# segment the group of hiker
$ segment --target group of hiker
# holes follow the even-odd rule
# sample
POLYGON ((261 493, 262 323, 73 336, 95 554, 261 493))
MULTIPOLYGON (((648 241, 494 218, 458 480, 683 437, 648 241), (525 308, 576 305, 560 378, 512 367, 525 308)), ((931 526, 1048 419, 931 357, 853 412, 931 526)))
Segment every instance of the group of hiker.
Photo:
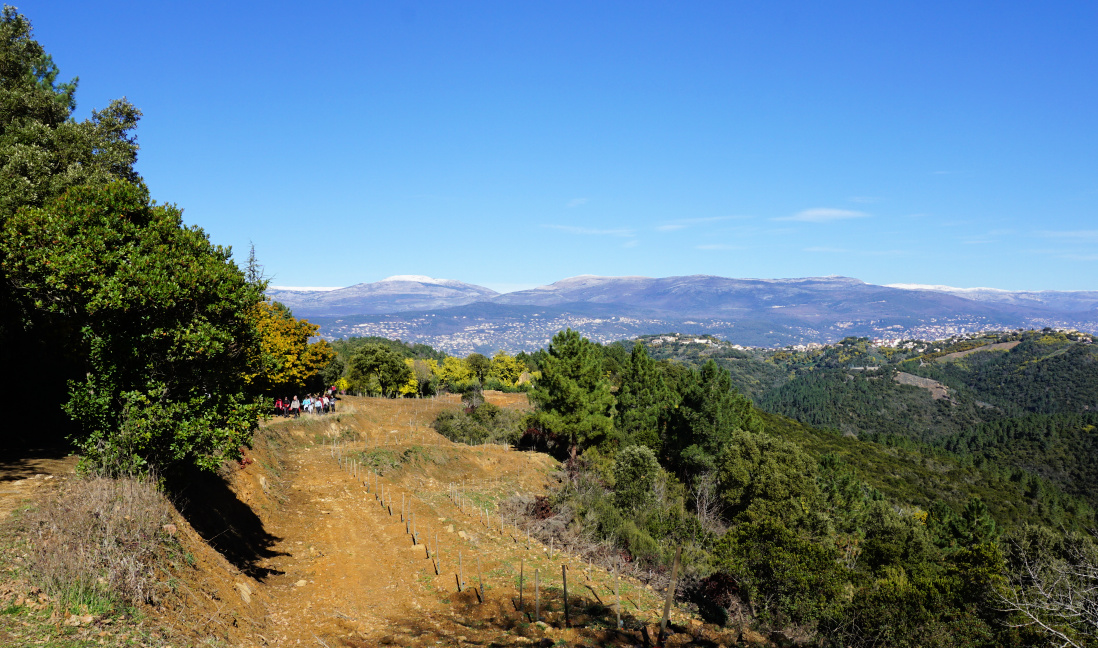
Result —
POLYGON ((284 417, 297 417, 303 412, 310 414, 325 414, 336 411, 336 396, 337 390, 334 386, 319 394, 310 394, 299 400, 298 396, 279 398, 275 401, 275 414, 284 417))

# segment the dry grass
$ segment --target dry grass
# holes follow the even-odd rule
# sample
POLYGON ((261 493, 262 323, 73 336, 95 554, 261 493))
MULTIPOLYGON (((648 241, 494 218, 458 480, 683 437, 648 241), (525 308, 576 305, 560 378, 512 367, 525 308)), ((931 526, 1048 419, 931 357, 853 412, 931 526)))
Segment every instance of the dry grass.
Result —
POLYGON ((153 601, 156 593, 155 565, 165 545, 172 542, 169 503, 150 481, 131 477, 119 478, 90 477, 74 481, 70 486, 27 516, 30 550, 27 559, 29 571, 43 590, 65 607, 82 608, 94 613, 105 612, 118 604, 129 605, 153 601))

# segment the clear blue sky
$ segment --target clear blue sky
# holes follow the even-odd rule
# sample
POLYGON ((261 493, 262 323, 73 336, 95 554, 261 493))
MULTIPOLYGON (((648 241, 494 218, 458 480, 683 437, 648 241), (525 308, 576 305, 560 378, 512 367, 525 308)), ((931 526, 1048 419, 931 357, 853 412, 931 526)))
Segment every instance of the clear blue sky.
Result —
POLYGON ((186 219, 244 258, 251 240, 276 285, 341 286, 398 274, 425 274, 507 289, 546 283, 577 274, 664 276, 701 273, 735 277, 791 277, 842 274, 874 283, 904 282, 1025 289, 1098 290, 1098 2, 532 2, 69 2, 50 0, 17 2, 66 78, 79 75, 78 117, 125 95, 142 110, 139 168, 157 200, 183 206, 186 219))

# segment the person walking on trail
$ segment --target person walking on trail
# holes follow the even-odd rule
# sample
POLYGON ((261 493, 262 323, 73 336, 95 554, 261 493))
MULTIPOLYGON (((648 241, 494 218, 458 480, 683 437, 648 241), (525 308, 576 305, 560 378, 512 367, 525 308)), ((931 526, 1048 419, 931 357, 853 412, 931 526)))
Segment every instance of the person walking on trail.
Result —
POLYGON ((296 395, 295 395, 291 403, 291 410, 294 418, 299 417, 301 404, 296 395))

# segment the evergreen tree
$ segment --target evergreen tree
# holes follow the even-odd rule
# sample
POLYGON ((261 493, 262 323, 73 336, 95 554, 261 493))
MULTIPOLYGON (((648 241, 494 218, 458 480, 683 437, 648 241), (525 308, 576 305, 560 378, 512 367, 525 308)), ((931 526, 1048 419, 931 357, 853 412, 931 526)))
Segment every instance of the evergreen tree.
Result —
POLYGON ((710 359, 699 371, 692 371, 685 379, 681 392, 682 401, 677 409, 668 443, 671 456, 681 475, 685 477, 712 470, 718 455, 729 443, 735 430, 761 432, 764 426, 750 401, 733 389, 730 374, 710 359))
POLYGON ((579 448, 597 444, 607 439, 613 430, 612 417, 614 401, 609 382, 604 376, 597 346, 570 328, 554 336, 545 355, 540 360, 542 374, 529 393, 530 399, 537 407, 536 420, 545 430, 568 440, 573 459, 579 448))
POLYGON ((616 425, 623 437, 622 445, 636 444, 646 446, 658 454, 663 444, 663 429, 674 403, 674 393, 669 389, 656 361, 650 357, 642 344, 635 344, 629 359, 624 366, 621 376, 621 386, 618 393, 616 425))

